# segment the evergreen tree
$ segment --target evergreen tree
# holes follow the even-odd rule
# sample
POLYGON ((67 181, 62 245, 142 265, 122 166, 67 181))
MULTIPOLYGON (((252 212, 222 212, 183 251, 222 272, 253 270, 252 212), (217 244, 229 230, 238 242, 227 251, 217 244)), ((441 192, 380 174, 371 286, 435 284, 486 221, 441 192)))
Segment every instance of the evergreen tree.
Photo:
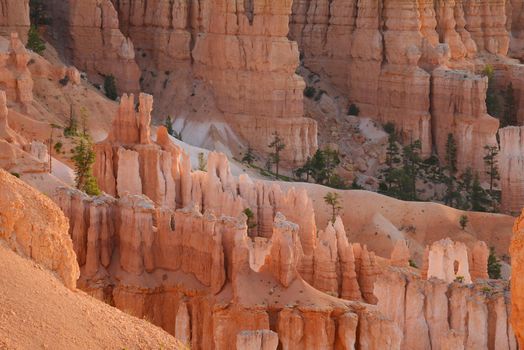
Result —
POLYGON ((77 136, 78 132, 78 127, 76 118, 74 114, 73 107, 71 103, 70 108, 69 124, 64 130, 64 135, 68 137, 73 136, 77 136))
POLYGON ((104 87, 105 95, 110 99, 115 101, 118 97, 118 96, 115 77, 113 75, 109 75, 104 77, 104 87))
POLYGON ((40 55, 45 51, 46 47, 45 43, 40 37, 36 27, 35 26, 31 26, 28 33, 28 39, 27 43, 26 48, 31 50, 36 53, 40 55))
POLYGON ((446 144, 446 164, 447 175, 446 180, 447 188, 445 197, 445 201, 446 205, 454 206, 457 200, 460 196, 456 189, 457 158, 457 148, 455 140, 451 132, 448 136, 446 144))
POLYGON ((30 18, 31 24, 37 27, 41 25, 49 25, 51 21, 50 20, 50 19, 45 12, 44 0, 31 0, 29 1, 30 11, 30 18))
POLYGON ((478 173, 475 173, 472 186, 471 193, 471 207, 473 211, 486 212, 485 205, 488 201, 486 194, 484 190, 481 186, 478 173))
POLYGON ((286 145, 284 143, 282 139, 279 135, 277 131, 273 135, 274 137, 272 141, 268 146, 269 148, 273 150, 269 155, 272 162, 276 167, 276 172, 277 178, 279 175, 279 167, 281 159, 280 155, 281 151, 285 149, 286 145))
POLYGON ((256 227, 257 225, 255 221, 254 212, 249 208, 247 208, 242 212, 246 215, 247 219, 247 223, 248 229, 252 229, 256 227))
POLYGON ((469 221, 469 220, 467 216, 468 215, 461 215, 460 220, 459 218, 459 223, 461 227, 462 230, 465 230, 466 227, 469 221))
POLYGON ((164 124, 164 125, 166 128, 169 135, 174 136, 175 136, 175 131, 173 127, 173 122, 171 116, 168 116, 165 121, 164 124))
POLYGON ((328 192, 324 197, 324 202, 330 206, 331 206, 332 213, 332 217, 331 219, 334 224, 335 221, 337 216, 342 208, 340 200, 340 197, 338 193, 330 192, 328 192))
POLYGON ((349 106, 348 111, 348 115, 355 116, 359 116, 360 111, 358 107, 353 103, 349 106))
POLYGON ((252 165, 253 163, 256 159, 255 155, 253 154, 253 150, 250 145, 248 148, 245 154, 242 159, 242 162, 249 164, 247 165, 252 165))
POLYGON ((335 170, 340 164, 340 157, 338 151, 327 148, 323 150, 318 149, 313 156, 307 160, 303 167, 295 170, 295 174, 300 177, 305 174, 308 182, 310 175, 316 183, 326 185, 332 187, 344 187, 343 181, 335 174, 335 170))
POLYGON ((404 147, 404 171, 406 175, 410 181, 409 192, 408 196, 409 200, 417 200, 416 181, 419 176, 421 167, 422 160, 420 156, 421 148, 421 142, 418 140, 409 145, 404 147))
POLYGON ((484 148, 486 152, 484 159, 485 164, 486 168, 486 172, 490 178, 490 194, 493 198, 494 192, 493 194, 494 180, 500 180, 500 174, 498 168, 498 163, 497 156, 499 151, 497 146, 492 146, 486 145, 484 148))
POLYGON ((95 155, 91 139, 86 135, 79 136, 76 141, 76 145, 72 152, 72 158, 71 158, 75 165, 76 177, 76 187, 90 195, 99 195, 100 193, 95 177, 93 176, 92 167, 95 161, 95 155))
POLYGON ((490 253, 488 259, 488 274, 491 279, 501 279, 501 265, 496 255, 494 247, 490 247, 490 253))

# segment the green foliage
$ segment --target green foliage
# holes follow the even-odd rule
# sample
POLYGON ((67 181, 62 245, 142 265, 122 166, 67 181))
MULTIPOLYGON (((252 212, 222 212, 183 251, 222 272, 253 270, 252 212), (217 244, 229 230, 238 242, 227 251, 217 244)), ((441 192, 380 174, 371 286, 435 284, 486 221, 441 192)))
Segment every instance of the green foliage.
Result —
POLYGON ((205 156, 206 155, 202 152, 201 152, 199 153, 198 154, 198 170, 203 171, 207 171, 207 162, 205 156))
POLYGON ((479 177, 478 173, 476 173, 473 182, 471 192, 471 209, 474 211, 487 212, 486 207, 489 202, 487 195, 485 191, 480 184, 479 177))
POLYGON ((64 144, 60 141, 57 141, 53 147, 56 153, 61 153, 63 145, 64 144))
POLYGON ((16 172, 11 172, 10 174, 15 177, 18 178, 20 178, 20 174, 16 172))
POLYGON ((306 174, 306 182, 311 177, 316 183, 335 188, 345 188, 347 187, 345 183, 335 172, 336 168, 340 165, 341 161, 338 151, 327 148, 323 150, 317 150, 313 157, 309 157, 304 166, 295 170, 295 175, 301 179, 306 174))
POLYGON ((455 282, 462 283, 464 282, 464 276, 458 276, 455 278, 455 282))
POLYGON ((409 263, 410 267, 417 268, 418 268, 418 267, 415 261, 411 259, 409 259, 409 263))
POLYGON ((281 159, 280 155, 281 151, 285 149, 286 145, 284 144, 283 140, 279 135, 279 133, 275 131, 273 135, 273 139, 269 145, 267 146, 273 151, 269 154, 269 158, 272 164, 275 164, 276 168, 276 175, 278 178, 279 172, 279 167, 281 159))
POLYGON ((248 229, 252 229, 256 227, 257 225, 255 221, 255 216, 253 212, 250 208, 247 208, 242 212, 246 215, 247 219, 247 223, 248 229))
POLYGON ((469 221, 469 219, 467 215, 461 215, 459 219, 459 223, 462 230, 466 230, 465 229, 469 221))
POLYGON ((113 75, 109 75, 104 77, 104 87, 105 95, 110 99, 115 101, 118 97, 118 96, 115 77, 113 75))
POLYGON ((358 107, 353 103, 349 105, 348 111, 348 115, 357 116, 359 116, 360 111, 358 107))
POLYGON ((490 253, 488 259, 488 273, 490 278, 493 279, 501 279, 501 265, 497 257, 496 256, 495 249, 494 247, 490 247, 490 253))
POLYGON ((315 88, 311 86, 307 86, 304 90, 304 96, 310 99, 314 97, 316 94, 316 90, 315 88))
POLYGON ((244 163, 246 163, 251 166, 256 159, 255 155, 253 154, 253 150, 250 145, 248 148, 242 159, 243 164, 244 163))
POLYGON ((497 156, 499 151, 497 146, 492 146, 486 145, 484 148, 486 153, 483 159, 486 167, 486 174, 488 174, 490 179, 490 193, 493 197, 493 188, 496 180, 500 180, 500 174, 498 168, 498 163, 497 156))
POLYGON ((66 137, 70 137, 77 136, 78 134, 78 127, 76 118, 73 111, 73 107, 71 104, 70 109, 69 125, 64 129, 64 134, 66 137))
POLYGON ((331 219, 334 224, 335 221, 337 216, 342 209, 339 193, 329 192, 324 196, 324 202, 330 206, 331 206, 332 212, 332 217, 331 219))
POLYGON ((395 133, 395 124, 393 122, 389 122, 383 125, 383 127, 384 131, 388 134, 391 135, 395 133))
POLYGON ((171 116, 168 116, 165 121, 164 124, 164 125, 166 128, 169 135, 173 136, 175 135, 175 131, 173 127, 173 122, 171 116))
POLYGON ((356 178, 355 178, 352 183, 351 185, 351 189, 356 190, 360 190, 365 189, 360 185, 359 185, 356 178))
POLYGON ((31 50, 36 53, 40 55, 45 51, 46 47, 45 43, 40 37, 36 27, 35 26, 31 26, 28 33, 28 39, 27 43, 26 48, 31 50))
POLYGON ((84 191, 89 195, 98 195, 101 193, 92 171, 92 167, 95 161, 95 155, 91 139, 86 135, 79 136, 76 141, 76 145, 72 151, 72 160, 75 165, 76 178, 75 180, 77 189, 84 191))
POLYGON ((449 133, 446 144, 446 153, 445 157, 446 163, 445 172, 446 170, 446 175, 445 179, 447 188, 446 193, 444 200, 445 204, 454 207, 459 199, 460 195, 457 189, 456 184, 457 162, 457 146, 453 134, 449 133))

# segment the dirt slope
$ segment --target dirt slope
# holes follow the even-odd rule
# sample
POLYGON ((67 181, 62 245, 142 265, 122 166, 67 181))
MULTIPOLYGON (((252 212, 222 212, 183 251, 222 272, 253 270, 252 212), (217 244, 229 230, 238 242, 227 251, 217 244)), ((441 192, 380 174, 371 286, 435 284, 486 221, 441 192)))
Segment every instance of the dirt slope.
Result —
POLYGON ((74 292, 68 289, 52 274, 30 260, 21 257, 0 243, 0 324, 0 349, 51 349, 55 350, 66 349, 182 349, 174 338, 159 328, 146 321, 130 316, 79 291, 74 292))

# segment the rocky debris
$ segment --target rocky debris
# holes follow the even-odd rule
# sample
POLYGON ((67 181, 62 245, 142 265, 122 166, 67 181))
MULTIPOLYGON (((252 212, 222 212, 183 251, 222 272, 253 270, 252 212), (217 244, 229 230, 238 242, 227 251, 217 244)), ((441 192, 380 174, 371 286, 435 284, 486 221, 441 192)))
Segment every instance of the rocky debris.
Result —
POLYGON ((57 274, 64 284, 71 289, 76 289, 76 282, 79 276, 79 270, 70 236, 68 234, 68 225, 65 216, 51 200, 33 189, 13 176, 0 169, 0 187, 3 191, 0 195, 0 237, 8 247, 19 254, 32 259, 37 263, 57 274))
POLYGON ((385 1, 380 5, 373 1, 314 0, 310 1, 294 1, 290 23, 290 37, 297 41, 304 59, 304 66, 335 86, 359 108, 361 116, 369 116, 383 123, 394 122, 405 144, 415 140, 421 140, 423 156, 429 156, 434 145, 443 163, 448 134, 452 134, 457 142, 459 171, 464 171, 468 166, 480 171, 483 167, 481 152, 474 151, 494 144, 498 123, 486 113, 484 101, 486 96, 486 80, 477 75, 484 65, 491 64, 497 67, 497 79, 506 84, 516 79, 503 75, 504 71, 513 70, 520 65, 506 57, 510 40, 508 29, 514 27, 516 33, 520 33, 518 22, 521 12, 521 1, 490 0, 481 2, 469 1, 385 1), (477 59, 476 66, 471 59, 477 59))
POLYGON ((276 350, 278 345, 278 334, 272 331, 268 330, 258 330, 256 331, 244 331, 240 332, 237 336, 236 349, 241 350, 276 350))

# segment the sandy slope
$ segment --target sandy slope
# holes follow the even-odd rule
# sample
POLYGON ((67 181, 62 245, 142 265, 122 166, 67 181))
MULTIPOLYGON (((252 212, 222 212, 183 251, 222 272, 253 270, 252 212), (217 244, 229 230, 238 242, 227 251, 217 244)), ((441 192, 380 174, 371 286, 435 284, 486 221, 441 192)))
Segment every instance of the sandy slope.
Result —
POLYGON ((49 272, 33 262, 19 256, 0 243, 0 349, 57 349, 176 349, 180 349, 175 339, 159 328, 144 320, 137 319, 86 295, 81 291, 74 292, 68 289, 49 272))

